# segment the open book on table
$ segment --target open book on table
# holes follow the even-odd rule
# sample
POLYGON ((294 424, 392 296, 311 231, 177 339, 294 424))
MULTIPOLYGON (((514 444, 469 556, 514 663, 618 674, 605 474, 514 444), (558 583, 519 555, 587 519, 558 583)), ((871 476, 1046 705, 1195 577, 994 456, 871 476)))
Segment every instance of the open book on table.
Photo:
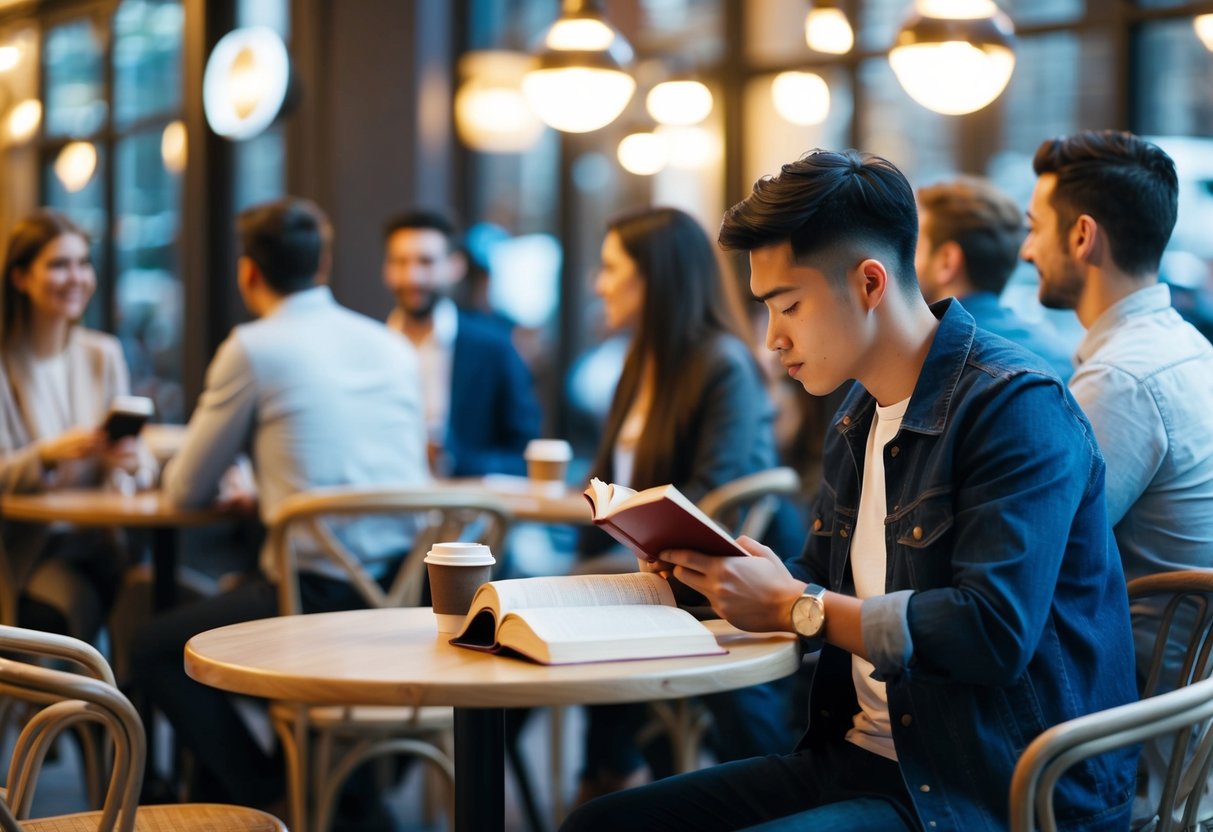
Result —
POLYGON ((640 572, 615 575, 564 576, 502 580, 487 583, 478 588, 462 631, 450 643, 491 652, 512 651, 546 665, 682 656, 724 654, 711 631, 687 612, 677 607, 668 583, 657 574, 640 572))
POLYGON ((639 492, 617 484, 607 484, 594 477, 584 492, 592 508, 593 521, 620 542, 650 560, 656 559, 660 552, 670 549, 687 549, 718 556, 747 556, 747 552, 729 535, 672 485, 656 486, 639 492))

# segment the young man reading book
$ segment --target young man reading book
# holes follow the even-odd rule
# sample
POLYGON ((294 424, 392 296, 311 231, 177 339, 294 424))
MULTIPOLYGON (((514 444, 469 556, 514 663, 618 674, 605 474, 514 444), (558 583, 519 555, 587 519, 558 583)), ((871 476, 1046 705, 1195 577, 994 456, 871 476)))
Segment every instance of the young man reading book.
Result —
MULTIPOLYGON (((1007 825, 1009 783, 1018 755, 1032 738, 1053 724, 1135 699, 1129 618, 1123 578, 1106 517, 1103 462, 1085 418, 1055 374, 1034 354, 975 327, 972 317, 952 299, 928 307, 918 290, 913 266, 917 231, 914 194, 902 174, 886 160, 857 152, 815 152, 787 165, 726 214, 719 238, 724 248, 749 251, 752 293, 769 310, 767 345, 805 389, 821 396, 852 378, 858 382, 834 418, 825 449, 824 480, 805 550, 785 567, 769 549, 743 537, 749 558, 710 557, 693 551, 667 551, 645 569, 668 572, 704 594, 723 617, 749 631, 783 630, 824 641, 810 701, 810 728, 794 753, 730 763, 593 801, 569 816, 565 830, 617 830, 642 817, 648 830, 865 829, 993 830, 1007 825)), ((1127 828, 1137 751, 1117 750, 1073 767, 1058 783, 1055 803, 1072 830, 1127 828)))

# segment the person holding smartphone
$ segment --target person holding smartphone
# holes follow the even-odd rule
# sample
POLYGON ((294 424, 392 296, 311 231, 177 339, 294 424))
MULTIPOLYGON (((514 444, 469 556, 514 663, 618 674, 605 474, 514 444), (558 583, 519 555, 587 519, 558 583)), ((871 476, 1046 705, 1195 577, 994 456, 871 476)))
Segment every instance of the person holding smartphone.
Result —
MULTIPOLYGON (((111 441, 102 426, 114 398, 129 394, 129 373, 117 338, 78 325, 97 286, 87 234, 63 213, 43 208, 20 221, 10 231, 0 290, 0 359, 5 373, 0 389, 0 488, 9 493, 94 486, 121 481, 124 487, 151 486, 158 472, 154 458, 134 435, 111 441)), ((53 527, 6 524, 0 534, 14 580, 17 623, 92 641, 106 620, 121 576, 123 556, 112 534, 92 531, 62 531, 53 527)))

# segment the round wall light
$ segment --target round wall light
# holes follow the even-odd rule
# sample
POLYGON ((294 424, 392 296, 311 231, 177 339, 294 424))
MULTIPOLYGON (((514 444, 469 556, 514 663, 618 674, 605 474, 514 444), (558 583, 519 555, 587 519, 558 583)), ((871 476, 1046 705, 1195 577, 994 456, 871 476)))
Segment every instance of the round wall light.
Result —
POLYGON ((811 126, 823 123, 829 115, 830 107, 830 91, 824 79, 815 73, 792 71, 780 73, 773 79, 771 89, 773 102, 776 110, 785 120, 798 125, 811 126))
POLYGON ((203 79, 203 102, 208 124, 219 135, 236 140, 252 138, 270 126, 280 113, 288 91, 290 76, 290 62, 285 45, 277 33, 267 27, 250 27, 231 31, 220 39, 208 60, 203 79))

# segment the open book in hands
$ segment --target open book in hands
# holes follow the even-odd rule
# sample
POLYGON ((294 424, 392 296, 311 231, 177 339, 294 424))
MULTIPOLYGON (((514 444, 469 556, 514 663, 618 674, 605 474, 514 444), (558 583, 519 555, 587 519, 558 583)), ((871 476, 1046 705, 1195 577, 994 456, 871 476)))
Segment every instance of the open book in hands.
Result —
POLYGON ((673 549, 686 549, 719 556, 748 556, 747 552, 729 535, 672 485, 656 486, 639 492, 616 484, 607 484, 594 477, 584 492, 592 508, 593 522, 648 561, 656 560, 662 551, 673 549))
POLYGON ((728 652, 719 646, 712 632, 687 612, 677 607, 667 582, 657 574, 640 572, 615 575, 564 576, 503 580, 486 583, 477 590, 462 631, 450 643, 490 652, 510 650, 544 664, 562 664, 699 655, 718 655, 728 652))

